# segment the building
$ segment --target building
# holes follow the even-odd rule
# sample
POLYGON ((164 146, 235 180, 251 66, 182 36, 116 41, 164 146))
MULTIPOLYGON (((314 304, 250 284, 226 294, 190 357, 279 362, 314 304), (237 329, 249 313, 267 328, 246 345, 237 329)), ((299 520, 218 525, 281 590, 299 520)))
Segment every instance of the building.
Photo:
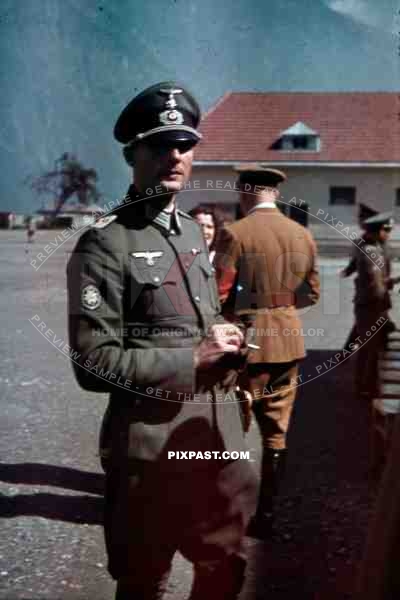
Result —
POLYGON ((259 163, 283 169, 289 177, 283 188, 284 202, 294 198, 303 200, 310 208, 310 214, 315 215, 320 211, 318 219, 311 219, 313 228, 318 229, 319 219, 327 213, 346 224, 357 224, 358 202, 363 202, 379 210, 394 210, 400 221, 400 94, 386 92, 324 93, 307 92, 295 93, 226 93, 204 117, 201 128, 204 137, 196 150, 192 180, 184 194, 183 206, 188 209, 200 202, 214 202, 227 205, 234 212, 238 192, 233 189, 236 178, 234 167, 240 163, 259 163))
POLYGON ((102 214, 102 208, 94 204, 88 206, 78 205, 64 205, 60 211, 42 208, 36 212, 45 218, 42 227, 63 228, 73 226, 79 229, 85 226, 91 225, 95 222, 96 218, 102 214))

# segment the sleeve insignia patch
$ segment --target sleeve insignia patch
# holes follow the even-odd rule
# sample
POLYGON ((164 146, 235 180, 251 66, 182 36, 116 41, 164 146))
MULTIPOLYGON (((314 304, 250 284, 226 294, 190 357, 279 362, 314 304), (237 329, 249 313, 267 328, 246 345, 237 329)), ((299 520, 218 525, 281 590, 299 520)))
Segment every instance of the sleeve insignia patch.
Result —
POLYGON ((106 227, 116 219, 118 217, 115 215, 106 215, 108 216, 101 217, 98 219, 96 221, 93 225, 93 227, 98 229, 102 229, 106 227))
POLYGON ((82 289, 81 296, 81 301, 83 307, 89 310, 95 310, 100 306, 102 302, 102 298, 99 289, 94 285, 91 284, 86 286, 82 289))

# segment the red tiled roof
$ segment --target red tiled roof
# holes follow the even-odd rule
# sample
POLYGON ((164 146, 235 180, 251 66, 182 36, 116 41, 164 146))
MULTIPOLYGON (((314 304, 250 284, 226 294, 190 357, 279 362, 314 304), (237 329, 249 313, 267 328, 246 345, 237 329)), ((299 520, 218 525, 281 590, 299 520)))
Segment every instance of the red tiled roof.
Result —
POLYGON ((329 93, 251 93, 227 93, 205 116, 200 129, 204 136, 195 153, 195 161, 277 161, 288 162, 311 161, 354 162, 400 162, 400 95, 396 93, 381 92, 329 93), (288 151, 270 149, 281 133, 299 120, 319 133, 321 141, 320 152, 288 151))

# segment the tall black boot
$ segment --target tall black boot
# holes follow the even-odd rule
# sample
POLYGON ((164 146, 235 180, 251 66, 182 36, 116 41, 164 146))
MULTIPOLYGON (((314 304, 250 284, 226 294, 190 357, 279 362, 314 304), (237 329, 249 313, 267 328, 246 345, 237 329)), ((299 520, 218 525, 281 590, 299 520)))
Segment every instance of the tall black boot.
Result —
POLYGON ((143 581, 129 580, 129 578, 125 578, 125 580, 118 580, 117 585, 115 600, 162 600, 166 591, 169 574, 168 570, 167 572, 151 580, 151 575, 147 581, 143 581))
POLYGON ((261 473, 261 480, 260 491, 256 515, 252 520, 249 527, 248 535, 262 539, 266 539, 270 538, 273 532, 274 508, 275 499, 278 492, 279 483, 283 476, 285 468, 287 449, 277 450, 267 448, 263 450, 261 473))
POLYGON ((233 555, 222 560, 208 563, 206 561, 201 565, 196 563, 194 569, 195 575, 189 600, 237 600, 244 581, 246 562, 243 558, 233 555))

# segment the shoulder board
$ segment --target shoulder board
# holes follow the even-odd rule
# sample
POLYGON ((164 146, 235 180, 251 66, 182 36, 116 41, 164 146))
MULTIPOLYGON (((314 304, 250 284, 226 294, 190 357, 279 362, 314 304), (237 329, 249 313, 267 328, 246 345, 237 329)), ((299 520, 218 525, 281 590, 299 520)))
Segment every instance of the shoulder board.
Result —
POLYGON ((181 209, 177 209, 177 213, 180 214, 178 215, 184 217, 192 221, 196 221, 191 216, 182 210, 181 209))
POLYGON ((116 215, 108 215, 98 219, 92 226, 93 228, 98 229, 102 229, 106 227, 118 218, 117 217, 116 215))

